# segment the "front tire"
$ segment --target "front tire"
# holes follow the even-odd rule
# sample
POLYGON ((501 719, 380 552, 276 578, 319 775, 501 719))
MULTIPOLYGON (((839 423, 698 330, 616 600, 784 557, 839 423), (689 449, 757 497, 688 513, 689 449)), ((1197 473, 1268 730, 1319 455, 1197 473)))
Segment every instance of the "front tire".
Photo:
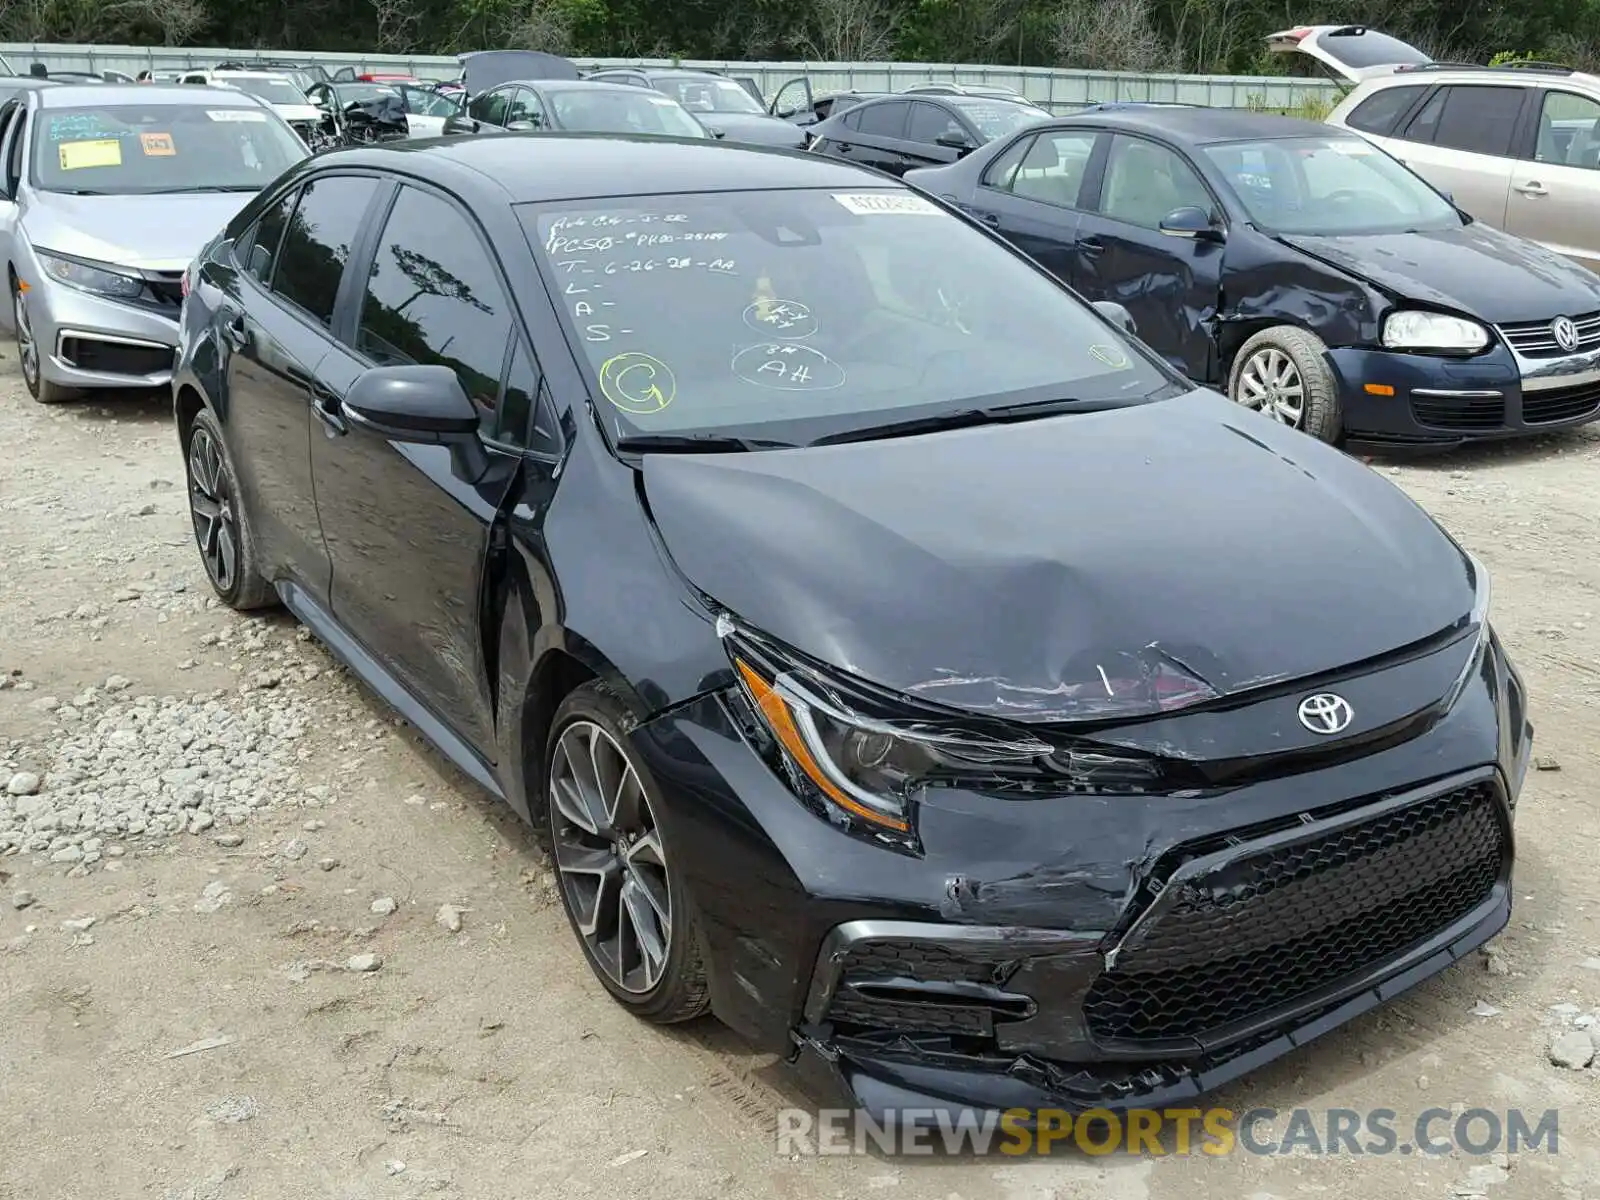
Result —
POLYGON ((185 456, 189 503, 197 545, 211 586, 223 603, 239 612, 275 606, 278 595, 257 568, 253 535, 219 425, 209 410, 202 409, 195 417, 188 433, 185 456))
POLYGON ((663 809, 660 794, 647 768, 628 750, 629 711, 606 684, 596 681, 574 690, 556 712, 546 752, 547 799, 545 817, 562 904, 593 972, 618 1003, 640 1018, 659 1024, 683 1022, 703 1015, 710 1008, 705 973, 700 957, 698 931, 682 882, 655 817, 663 809))
POLYGON ((1229 393, 1232 400, 1330 444, 1338 442, 1344 430, 1337 383, 1325 357, 1327 346, 1313 333, 1295 326, 1280 326, 1260 332, 1246 341, 1235 356, 1230 374, 1229 393))
POLYGON ((14 275, 11 280, 13 301, 13 319, 18 358, 25 384, 32 398, 38 402, 48 404, 60 403, 76 399, 81 393, 54 383, 43 378, 42 367, 43 357, 32 332, 32 324, 27 309, 26 294, 14 275))

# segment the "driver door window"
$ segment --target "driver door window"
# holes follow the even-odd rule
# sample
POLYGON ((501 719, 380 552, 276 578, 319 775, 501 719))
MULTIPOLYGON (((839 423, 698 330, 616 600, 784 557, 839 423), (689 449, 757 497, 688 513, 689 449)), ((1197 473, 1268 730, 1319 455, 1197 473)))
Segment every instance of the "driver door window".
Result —
POLYGON ((475 119, 494 125, 501 126, 505 124, 510 98, 505 90, 491 92, 475 98, 470 105, 469 114, 475 119))
POLYGON ((1119 134, 1114 136, 1109 153, 1099 212, 1104 216, 1155 231, 1167 215, 1178 208, 1197 207, 1210 214, 1215 208, 1208 191, 1193 168, 1171 149, 1143 139, 1119 134))
POLYGON ((518 88, 507 107, 504 124, 508 126, 515 122, 527 122, 535 128, 544 128, 547 124, 541 104, 537 96, 528 89, 518 88))

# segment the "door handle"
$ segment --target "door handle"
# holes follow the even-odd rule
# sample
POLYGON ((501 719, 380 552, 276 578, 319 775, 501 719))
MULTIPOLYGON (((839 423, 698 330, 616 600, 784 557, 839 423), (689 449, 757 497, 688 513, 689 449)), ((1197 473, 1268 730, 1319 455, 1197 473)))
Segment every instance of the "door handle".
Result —
POLYGON ((1090 256, 1097 256, 1105 250, 1105 244, 1095 236, 1077 241, 1077 249, 1090 256))
POLYGON ((243 314, 235 314, 222 325, 222 335, 228 343, 236 349, 244 347, 249 339, 243 314))
POLYGON ((840 142, 835 143, 841 152, 850 152, 853 148, 853 144, 847 143, 840 142))
POLYGON ((330 438, 348 433, 349 425, 340 412, 342 405, 340 399, 332 393, 319 385, 311 384, 310 388, 312 413, 325 427, 330 438))
POLYGON ((1515 190, 1527 197, 1538 197, 1548 195, 1547 189, 1538 181, 1529 181, 1523 184, 1515 185, 1515 190))

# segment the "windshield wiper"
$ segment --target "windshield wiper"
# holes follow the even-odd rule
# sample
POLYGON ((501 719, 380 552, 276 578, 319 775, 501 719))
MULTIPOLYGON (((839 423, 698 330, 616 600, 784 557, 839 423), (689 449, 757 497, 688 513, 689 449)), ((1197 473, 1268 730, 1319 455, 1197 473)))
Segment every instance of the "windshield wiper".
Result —
POLYGON ((907 436, 984 425, 1027 420, 1070 412, 1078 413, 1099 411, 1128 406, 1125 402, 1114 399, 1092 400, 1063 398, 1052 400, 960 409, 944 413, 887 422, 826 435, 815 440, 811 445, 830 445, 907 436))
POLYGON ((621 437, 615 443, 617 450, 625 452, 689 452, 693 453, 740 452, 794 448, 794 443, 713 433, 663 434, 640 434, 621 437))
POLYGON ((225 193, 252 191, 261 190, 254 185, 197 185, 187 187, 164 189, 153 194, 225 193))

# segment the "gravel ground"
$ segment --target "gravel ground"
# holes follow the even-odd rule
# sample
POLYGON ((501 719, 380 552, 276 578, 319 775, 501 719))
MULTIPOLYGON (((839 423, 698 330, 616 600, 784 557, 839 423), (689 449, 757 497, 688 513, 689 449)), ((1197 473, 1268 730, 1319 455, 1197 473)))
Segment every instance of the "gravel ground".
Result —
POLYGON ((472 789, 283 616, 241 619, 212 602, 188 535, 182 472, 163 399, 124 398, 46 409, 28 400, 8 353, 0 374, 0 803, 0 1200, 100 1195, 178 1200, 404 1197, 853 1197, 880 1190, 911 1200, 1285 1200, 1296 1196, 1600 1198, 1600 1067, 1591 1066, 1600 984, 1595 798, 1600 752, 1590 717, 1600 697, 1600 557, 1593 550, 1600 513, 1600 430, 1386 470, 1495 570, 1497 623, 1531 684, 1541 760, 1523 797, 1516 917, 1492 951, 1217 1097, 1224 1106, 1392 1108, 1405 1120, 1427 1108, 1560 1108, 1560 1154, 1494 1159, 1419 1156, 929 1160, 778 1156, 773 1137, 776 1109, 805 1102, 782 1069, 712 1023, 660 1032, 634 1022, 608 1001, 572 946, 545 861, 514 818, 472 789))

